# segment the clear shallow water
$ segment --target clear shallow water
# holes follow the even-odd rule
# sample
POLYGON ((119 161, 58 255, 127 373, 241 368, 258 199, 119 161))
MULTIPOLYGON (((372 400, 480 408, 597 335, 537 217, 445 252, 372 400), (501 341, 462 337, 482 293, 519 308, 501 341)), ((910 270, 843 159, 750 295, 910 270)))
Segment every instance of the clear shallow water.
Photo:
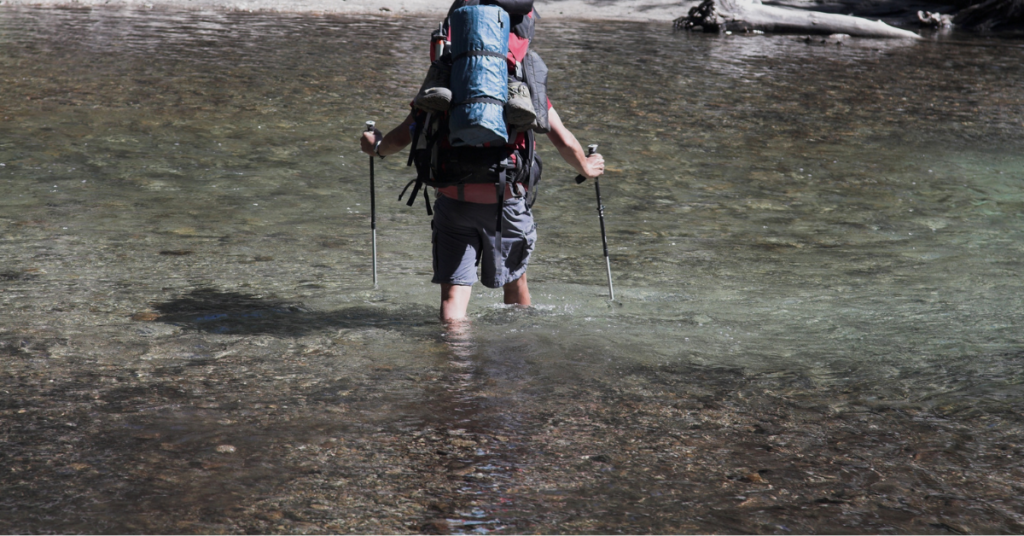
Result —
POLYGON ((546 173, 536 212, 542 238, 529 274, 536 307, 527 312, 503 308, 498 293, 477 287, 471 334, 444 334, 436 320, 437 288, 429 283, 428 217, 393 200, 411 174, 400 157, 377 164, 381 289, 370 289, 367 167, 354 142, 366 119, 397 125, 425 67, 425 36, 436 21, 272 15, 8 8, 0 11, 0 341, 4 508, 0 529, 7 532, 1019 532, 1024 531, 1020 282, 1024 49, 1016 42, 903 43, 859 39, 843 47, 810 45, 791 38, 672 34, 669 25, 541 23, 536 45, 552 69, 552 101, 583 143, 600 143, 610 169, 602 183, 618 302, 607 302, 593 190, 572 185, 573 172, 541 141, 546 173))

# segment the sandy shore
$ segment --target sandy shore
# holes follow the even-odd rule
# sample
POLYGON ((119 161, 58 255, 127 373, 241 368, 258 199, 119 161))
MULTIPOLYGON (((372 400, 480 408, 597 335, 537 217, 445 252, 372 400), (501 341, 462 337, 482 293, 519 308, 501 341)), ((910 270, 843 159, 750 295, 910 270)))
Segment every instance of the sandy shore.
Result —
MULTIPOLYGON (((398 16, 427 15, 434 17, 444 14, 449 6, 449 2, 440 0, 299 0, 295 1, 273 0, 0 0, 0 5, 15 6, 87 7, 98 6, 136 8, 142 9, 165 8, 206 10, 255 11, 390 15, 398 16)), ((557 19, 621 20, 665 22, 686 14, 693 1, 682 2, 678 0, 614 0, 597 2, 582 0, 537 0, 537 9, 542 17, 557 19)))

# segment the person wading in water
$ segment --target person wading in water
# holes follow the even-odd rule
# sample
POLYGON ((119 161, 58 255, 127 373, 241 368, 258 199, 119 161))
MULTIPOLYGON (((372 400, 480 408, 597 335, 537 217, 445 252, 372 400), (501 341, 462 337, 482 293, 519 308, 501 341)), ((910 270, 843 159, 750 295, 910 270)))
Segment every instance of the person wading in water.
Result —
POLYGON ((432 223, 433 282, 441 286, 440 318, 445 324, 464 320, 479 267, 481 283, 490 288, 503 288, 505 304, 532 305, 525 272, 538 235, 531 210, 541 172, 541 162, 535 151, 534 133, 545 133, 562 158, 582 176, 592 179, 604 174, 604 158, 599 154, 586 156, 578 140, 563 124, 547 96, 547 70, 537 53, 528 49, 534 28, 533 0, 456 0, 432 41, 431 67, 406 119, 385 135, 376 129, 364 132, 360 139, 362 152, 382 158, 399 152, 413 143, 409 160, 418 170, 409 202, 410 206, 422 187, 430 213, 427 186, 436 190, 432 223))

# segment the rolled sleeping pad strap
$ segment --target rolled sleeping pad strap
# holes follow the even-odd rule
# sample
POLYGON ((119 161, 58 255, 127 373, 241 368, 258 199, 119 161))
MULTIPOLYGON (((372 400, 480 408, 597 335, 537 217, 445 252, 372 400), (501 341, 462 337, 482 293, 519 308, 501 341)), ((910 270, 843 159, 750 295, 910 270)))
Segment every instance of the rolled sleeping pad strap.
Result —
POLYGON ((499 58, 503 60, 507 59, 507 55, 503 55, 499 53, 486 50, 476 50, 472 51, 468 51, 453 57, 453 63, 467 57, 480 56, 487 56, 499 58))
POLYGON ((450 16, 453 63, 451 75, 452 105, 449 122, 449 140, 452 146, 474 146, 486 144, 506 144, 509 136, 504 117, 504 104, 508 99, 508 71, 506 57, 508 53, 510 22, 508 13, 500 7, 479 5, 461 7, 453 12, 450 16))

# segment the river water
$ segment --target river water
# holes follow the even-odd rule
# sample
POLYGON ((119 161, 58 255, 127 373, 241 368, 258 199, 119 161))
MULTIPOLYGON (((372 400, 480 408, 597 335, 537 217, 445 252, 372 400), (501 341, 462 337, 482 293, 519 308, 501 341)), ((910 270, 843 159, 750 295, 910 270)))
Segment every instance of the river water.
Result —
POLYGON ((476 287, 467 331, 446 333, 437 320, 438 289, 430 283, 429 219, 420 203, 410 208, 395 199, 412 174, 400 155, 377 163, 380 286, 371 288, 368 161, 355 144, 365 120, 397 125, 423 74, 431 20, 136 10, 0 8, 0 419, 0 532, 179 533, 495 532, 1019 533, 1024 531, 1022 282, 1024 51, 1019 42, 962 37, 906 42, 853 39, 840 46, 782 36, 731 36, 673 33, 669 24, 540 22, 535 45, 551 67, 551 100, 582 143, 599 143, 609 166, 602 185, 617 300, 608 301, 594 190, 573 185, 573 172, 541 136, 545 175, 535 212, 541 236, 529 274, 535 306, 524 311, 501 306, 499 292, 476 287))

